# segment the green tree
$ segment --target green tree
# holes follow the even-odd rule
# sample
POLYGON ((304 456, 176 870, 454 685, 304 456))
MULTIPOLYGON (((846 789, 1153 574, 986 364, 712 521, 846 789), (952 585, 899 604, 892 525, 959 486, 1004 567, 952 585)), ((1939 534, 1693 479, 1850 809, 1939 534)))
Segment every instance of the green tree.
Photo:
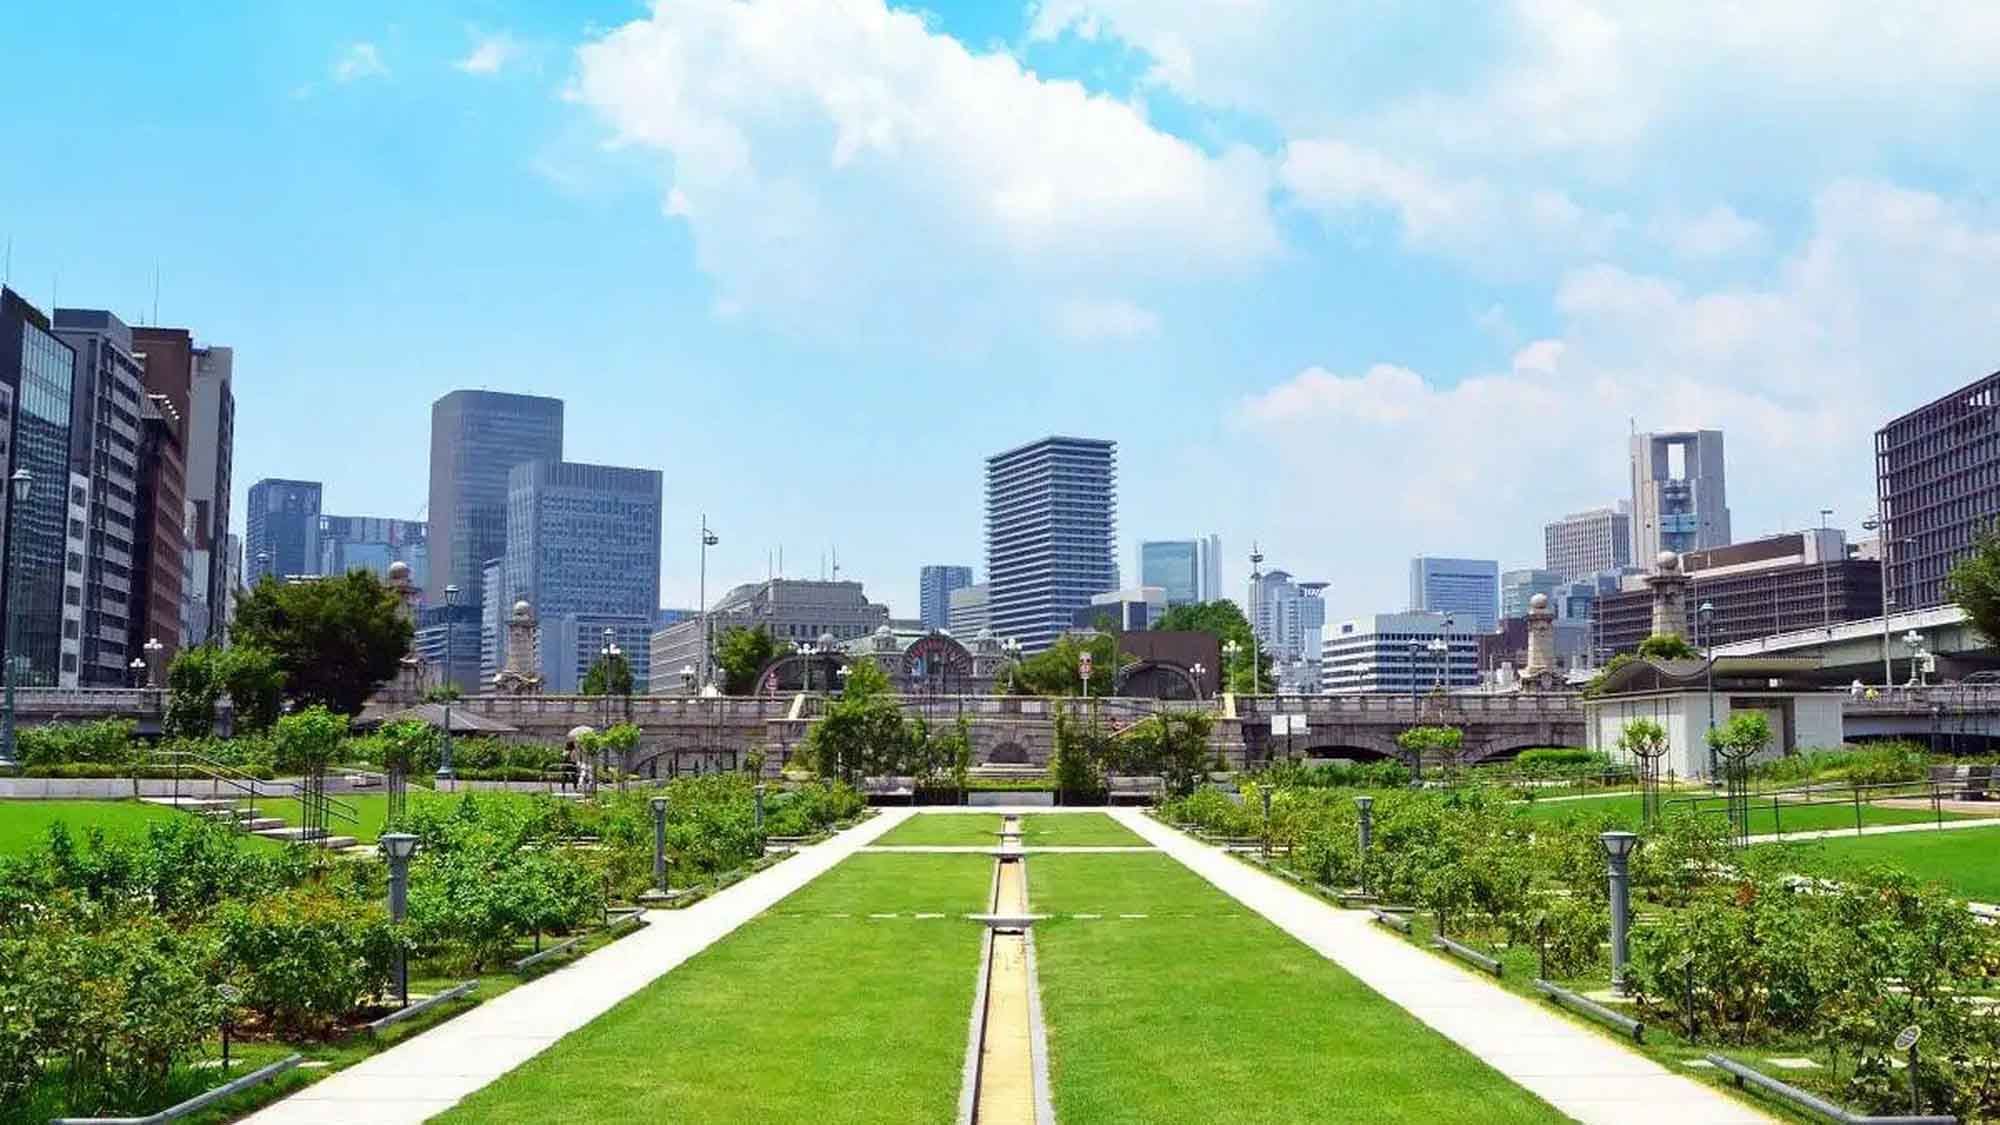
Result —
POLYGON ((369 571, 355 570, 344 575, 285 585, 267 576, 241 599, 232 629, 237 642, 271 653, 289 696, 302 704, 323 706, 342 714, 356 714, 378 687, 395 675, 411 644, 411 626, 399 613, 397 596, 369 571))
POLYGON ((1636 651, 1639 658, 1653 660, 1684 660, 1701 658, 1701 652, 1684 638, 1676 634, 1654 634, 1639 644, 1636 651))
POLYGON ((1970 552, 1962 556, 1949 572, 1945 585, 1947 596, 1962 609, 1980 634, 1989 639, 2000 638, 2000 521, 1986 525, 1975 535, 1970 552))
POLYGON ((306 772, 316 767, 323 768, 335 760, 349 723, 345 716, 333 713, 316 704, 301 711, 282 716, 276 724, 274 761, 278 769, 284 772, 306 772))
POLYGON ((1205 780, 1209 769, 1218 756, 1208 745, 1214 719, 1205 712, 1162 712, 1142 720, 1126 732, 1117 763, 1120 769, 1162 776, 1170 796, 1186 796, 1205 780))
POLYGON ((1064 634, 1047 650, 1008 666, 997 680, 996 687, 1001 694, 1055 696, 1082 695, 1082 680, 1078 670, 1082 656, 1087 652, 1092 659, 1090 695, 1103 698, 1112 694, 1120 658, 1114 636, 1100 633, 1087 636, 1064 634))
POLYGON ((204 644, 179 650, 169 666, 167 711, 163 719, 163 733, 170 738, 206 738, 213 736, 217 704, 223 689, 223 675, 219 650, 210 645, 204 644))
POLYGON ((239 643, 219 653, 219 668, 222 685, 230 697, 234 711, 234 729, 240 733, 253 733, 268 730, 277 720, 282 708, 284 674, 273 654, 259 647, 239 643))
POLYGON ((1252 691, 1251 655, 1254 650, 1257 655, 1256 691, 1265 692, 1275 689, 1275 681, 1271 674, 1274 658, 1255 643, 1251 626, 1240 608, 1231 599, 1212 601, 1172 607, 1153 623, 1154 630, 1207 632, 1217 636, 1223 646, 1235 641, 1238 650, 1234 660, 1225 657, 1224 683, 1227 690, 1243 693, 1252 691))
POLYGON ((622 653, 600 657, 589 668, 580 686, 581 693, 585 695, 631 695, 634 691, 634 679, 629 662, 622 653))
POLYGON ((772 660, 782 654, 783 645, 762 625, 753 628, 731 627, 724 630, 715 641, 714 660, 721 675, 723 692, 732 695, 746 695, 755 690, 758 673, 772 660))
POLYGON ((827 705, 826 712, 809 730, 803 750, 822 776, 851 782, 865 776, 899 774, 909 767, 913 756, 910 730, 891 691, 887 677, 872 661, 862 660, 852 663, 842 694, 827 705))

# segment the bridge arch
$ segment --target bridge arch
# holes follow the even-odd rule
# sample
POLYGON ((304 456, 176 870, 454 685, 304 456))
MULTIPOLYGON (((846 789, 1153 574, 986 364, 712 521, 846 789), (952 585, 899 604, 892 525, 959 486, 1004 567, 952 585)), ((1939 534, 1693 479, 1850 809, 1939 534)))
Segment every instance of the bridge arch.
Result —
MULTIPOLYGON (((1303 747, 1295 746, 1292 753, 1307 758, 1345 758, 1367 761, 1387 759, 1402 759, 1408 756, 1390 737, 1361 731, 1351 731, 1332 737, 1318 739, 1303 747)), ((1281 740, 1273 748, 1282 751, 1281 740)))
POLYGON ((806 690, 809 670, 812 690, 831 693, 838 690, 839 669, 847 663, 841 654, 820 652, 811 656, 795 653, 786 654, 771 659, 759 670, 753 694, 761 696, 770 696, 806 690))
POLYGON ((1583 750, 1588 747, 1566 745, 1565 739, 1545 733, 1507 733, 1497 734, 1483 742, 1466 748, 1461 760, 1469 764, 1511 760, 1524 750, 1546 748, 1583 750))
POLYGON ((1122 698, 1190 700, 1200 698, 1199 682, 1189 667, 1172 660, 1155 659, 1134 661, 1119 668, 1114 677, 1113 695, 1122 698))

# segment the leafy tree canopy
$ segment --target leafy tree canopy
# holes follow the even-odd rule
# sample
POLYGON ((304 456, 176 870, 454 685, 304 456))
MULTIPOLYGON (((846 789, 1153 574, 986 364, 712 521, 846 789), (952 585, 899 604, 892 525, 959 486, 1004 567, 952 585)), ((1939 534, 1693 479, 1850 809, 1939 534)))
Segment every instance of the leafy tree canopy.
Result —
POLYGON ((412 629, 399 613, 397 596, 370 571, 356 570, 344 575, 288 585, 266 576, 240 601, 232 631, 237 643, 269 652, 291 698, 305 705, 322 705, 339 714, 357 714, 372 693, 395 674, 410 648, 412 629))
POLYGON ((581 695, 630 695, 634 693, 634 678, 629 662, 623 653, 609 656, 600 656, 588 670, 580 686, 581 695))
POLYGON ((758 673, 768 662, 782 654, 782 645, 763 625, 754 628, 730 627, 722 631, 714 643, 713 658, 720 674, 722 692, 731 695, 747 695, 753 691, 758 673))
POLYGON ((1945 585, 1947 596, 1964 610, 1979 633, 1988 638, 2000 638, 2000 524, 1990 524, 1976 534, 1969 553, 1960 558, 1948 574, 1945 585))
POLYGON ((1639 657, 1652 660, 1674 660, 1701 659, 1701 654, 1687 639, 1675 634, 1655 634, 1640 643, 1636 650, 1639 657))
POLYGON ((1117 650, 1115 636, 1100 633, 1087 636, 1064 634, 1048 649, 1011 665, 1004 670, 996 686, 1002 694, 1058 696, 1081 695, 1083 688, 1079 667, 1082 656, 1087 652, 1091 657, 1090 695, 1100 697, 1111 695, 1121 657, 1117 650))
POLYGON ((1241 609, 1230 599, 1212 601, 1172 607, 1152 624, 1154 630, 1206 632, 1216 635, 1224 646, 1233 640, 1239 649, 1234 660, 1226 659, 1225 687, 1234 692, 1250 692, 1253 685, 1250 667, 1252 650, 1257 651, 1258 661, 1256 691, 1265 692, 1275 689, 1275 681, 1271 674, 1273 659, 1270 653, 1253 644, 1253 634, 1250 624, 1241 609))

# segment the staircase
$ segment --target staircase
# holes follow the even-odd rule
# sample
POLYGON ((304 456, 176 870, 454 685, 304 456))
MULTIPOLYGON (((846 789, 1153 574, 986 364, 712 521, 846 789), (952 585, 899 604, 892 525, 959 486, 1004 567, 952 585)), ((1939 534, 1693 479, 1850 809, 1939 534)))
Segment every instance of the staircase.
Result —
MULTIPOLYGON (((284 818, 268 815, 268 804, 271 800, 299 798, 302 792, 297 784, 268 782, 190 751, 163 751, 153 754, 151 765, 175 770, 176 793, 170 795, 139 798, 144 803, 173 808, 213 821, 230 825, 241 832, 288 844, 302 844, 340 851, 358 848, 354 836, 334 834, 330 828, 318 831, 289 824, 284 818), (208 796, 180 792, 184 780, 190 789, 208 789, 208 796), (266 810, 259 811, 259 801, 267 803, 266 810)), ((358 823, 358 811, 351 803, 330 797, 324 797, 328 822, 358 823)))

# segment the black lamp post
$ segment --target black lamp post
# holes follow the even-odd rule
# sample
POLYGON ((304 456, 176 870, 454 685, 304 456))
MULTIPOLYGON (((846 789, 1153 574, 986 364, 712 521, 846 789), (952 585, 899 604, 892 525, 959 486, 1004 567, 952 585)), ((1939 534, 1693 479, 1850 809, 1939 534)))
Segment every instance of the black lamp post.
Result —
MULTIPOLYGON (((17 552, 9 551, 7 563, 5 670, 4 715, 0 715, 0 770, 13 769, 17 763, 16 748, 15 700, 16 666, 18 658, 18 630, 16 625, 20 616, 19 604, 21 600, 18 569, 13 564, 17 552)), ((32 490, 33 474, 24 468, 16 471, 11 477, 11 502, 9 506, 9 519, 18 525, 22 507, 28 500, 32 490)), ((10 546, 14 537, 9 535, 10 546)))
MULTIPOLYGON (((389 865, 389 906, 392 922, 399 924, 404 921, 407 911, 408 872, 409 863, 418 845, 418 838, 410 833, 390 832, 379 836, 378 844, 389 865)), ((397 963, 396 967, 400 1003, 404 1008, 408 1006, 408 976, 407 953, 398 934, 397 963)))

